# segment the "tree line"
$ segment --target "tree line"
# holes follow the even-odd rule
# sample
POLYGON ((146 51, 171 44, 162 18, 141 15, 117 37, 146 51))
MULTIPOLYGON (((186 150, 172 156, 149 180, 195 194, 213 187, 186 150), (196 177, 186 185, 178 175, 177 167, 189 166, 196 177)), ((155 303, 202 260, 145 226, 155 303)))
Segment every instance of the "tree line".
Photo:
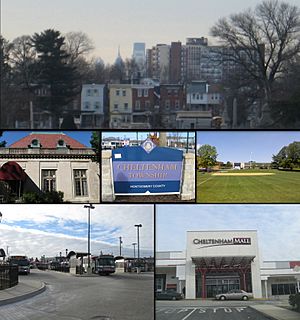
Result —
POLYGON ((272 166, 275 168, 280 168, 293 170, 294 169, 300 169, 300 142, 296 142, 291 143, 288 145, 283 147, 278 153, 279 154, 273 155, 272 161, 273 159, 272 166))
POLYGON ((96 58, 91 56, 94 46, 92 41, 84 32, 69 32, 63 36, 58 30, 48 29, 33 35, 24 35, 10 41, 0 36, 1 89, 1 110, 0 119, 2 128, 9 128, 14 127, 14 119, 15 113, 21 110, 29 110, 29 103, 37 87, 44 88, 50 92, 41 97, 40 102, 42 109, 50 111, 54 118, 54 127, 58 128, 59 118, 67 111, 72 109, 72 103, 74 99, 80 92, 83 83, 95 83, 122 82, 138 75, 140 71, 137 63, 133 59, 119 60, 112 64, 105 64, 101 58, 96 58))

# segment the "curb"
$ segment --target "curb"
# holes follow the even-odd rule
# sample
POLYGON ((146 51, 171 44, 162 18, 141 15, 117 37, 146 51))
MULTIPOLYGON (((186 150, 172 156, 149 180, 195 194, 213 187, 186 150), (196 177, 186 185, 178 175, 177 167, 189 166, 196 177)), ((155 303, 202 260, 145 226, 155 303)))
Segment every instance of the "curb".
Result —
POLYGON ((15 297, 5 299, 1 301, 0 302, 0 306, 9 304, 17 302, 28 299, 29 298, 33 297, 45 291, 46 290, 46 286, 44 282, 42 282, 42 287, 38 289, 28 293, 15 297))

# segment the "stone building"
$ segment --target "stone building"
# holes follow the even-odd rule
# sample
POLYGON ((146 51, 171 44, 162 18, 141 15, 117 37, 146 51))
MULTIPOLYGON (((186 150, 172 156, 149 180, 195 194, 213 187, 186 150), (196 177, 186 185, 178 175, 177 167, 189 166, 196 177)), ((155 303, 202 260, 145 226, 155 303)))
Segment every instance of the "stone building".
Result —
POLYGON ((63 192, 63 201, 78 203, 95 202, 99 202, 100 196, 100 172, 96 152, 90 147, 86 146, 64 133, 50 132, 45 132, 41 133, 35 132, 30 134, 10 145, 9 147, 1 148, 0 157, 0 202, 7 202, 9 198, 13 198, 18 201, 21 201, 23 195, 28 192, 32 192, 40 194, 53 191, 59 191, 63 192))

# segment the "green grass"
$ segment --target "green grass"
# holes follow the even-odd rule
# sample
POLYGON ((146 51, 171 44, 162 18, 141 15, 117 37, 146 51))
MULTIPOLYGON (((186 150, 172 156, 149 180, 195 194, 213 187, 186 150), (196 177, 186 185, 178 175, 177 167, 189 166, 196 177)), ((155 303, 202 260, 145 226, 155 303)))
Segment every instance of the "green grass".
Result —
POLYGON ((197 202, 200 203, 300 203, 300 172, 294 172, 274 170, 237 170, 229 172, 240 173, 252 172, 267 173, 274 173, 274 175, 264 176, 213 176, 212 173, 197 173, 197 202))

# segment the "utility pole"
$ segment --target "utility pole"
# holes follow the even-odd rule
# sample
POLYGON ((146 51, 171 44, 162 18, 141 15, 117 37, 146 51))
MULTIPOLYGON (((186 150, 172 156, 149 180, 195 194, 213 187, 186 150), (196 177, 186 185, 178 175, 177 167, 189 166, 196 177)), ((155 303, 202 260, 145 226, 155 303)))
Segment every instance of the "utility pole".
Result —
POLYGON ((87 204, 89 205, 83 205, 85 206, 83 207, 88 209, 88 266, 87 270, 88 274, 91 273, 90 260, 90 211, 91 209, 95 209, 95 207, 91 204, 87 204))
POLYGON ((141 272, 140 271, 140 241, 139 234, 139 230, 142 226, 142 224, 136 224, 135 226, 137 229, 137 237, 138 253, 138 262, 137 273, 141 272))
POLYGON ((137 244, 138 243, 132 243, 132 244, 134 248, 134 260, 136 258, 136 254, 135 247, 137 244))
POLYGON ((122 256, 122 245, 123 241, 122 243, 122 237, 119 237, 119 255, 122 256))

